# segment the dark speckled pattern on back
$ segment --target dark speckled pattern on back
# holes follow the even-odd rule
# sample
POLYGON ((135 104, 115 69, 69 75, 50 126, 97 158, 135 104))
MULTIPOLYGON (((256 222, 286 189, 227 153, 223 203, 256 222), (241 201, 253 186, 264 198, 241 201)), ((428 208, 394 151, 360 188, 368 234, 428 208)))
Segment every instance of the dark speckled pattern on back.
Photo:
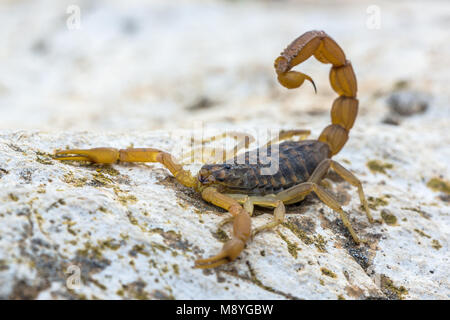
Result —
MULTIPOLYGON (((266 156, 262 149, 256 149, 239 156, 241 160, 245 157, 245 163, 238 164, 237 158, 233 158, 233 163, 227 170, 224 165, 214 165, 219 168, 215 173, 217 176, 222 170, 226 170, 225 178, 221 185, 225 188, 224 192, 231 193, 239 193, 251 195, 256 195, 275 194, 307 180, 319 163, 323 160, 329 157, 329 148, 327 144, 316 140, 305 140, 301 141, 286 141, 279 144, 278 152, 269 148, 266 156), (269 160, 275 160, 279 157, 279 168, 274 175, 261 175, 261 168, 270 167, 269 160), (250 163, 250 158, 256 155, 261 155, 257 159, 256 163, 250 163)), ((211 167, 212 165, 204 165, 205 168, 211 167)))

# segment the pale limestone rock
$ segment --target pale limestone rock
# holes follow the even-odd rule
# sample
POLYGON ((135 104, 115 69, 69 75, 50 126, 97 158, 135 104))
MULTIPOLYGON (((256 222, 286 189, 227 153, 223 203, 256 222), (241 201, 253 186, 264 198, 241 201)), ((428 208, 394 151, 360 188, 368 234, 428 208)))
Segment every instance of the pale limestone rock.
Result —
MULTIPOLYGON (((152 1, 151 10, 141 10, 149 1, 98 1, 95 8, 81 1, 82 30, 67 31, 63 18, 67 4, 44 1, 6 2, 1 7, 3 49, 0 60, 0 298, 203 299, 362 299, 367 298, 450 299, 448 242, 450 231, 449 194, 430 187, 450 179, 450 110, 447 68, 450 51, 445 15, 447 2, 408 3, 408 20, 403 19, 403 5, 381 0, 382 28, 374 30, 365 28, 366 9, 372 2, 353 1, 347 5, 241 2, 219 2, 206 5, 200 1, 152 1), (298 237, 286 225, 256 236, 236 261, 216 270, 203 271, 192 268, 195 259, 216 254, 222 245, 216 234, 218 224, 226 215, 223 210, 207 204, 191 190, 177 185, 168 171, 157 164, 129 164, 106 167, 57 162, 50 157, 54 150, 69 147, 154 147, 175 153, 183 143, 170 133, 179 128, 198 128, 198 120, 220 132, 227 129, 252 131, 264 128, 311 129, 314 139, 329 122, 329 111, 334 95, 328 85, 328 68, 314 61, 299 68, 314 78, 320 92, 315 96, 310 86, 287 92, 276 83, 272 64, 275 57, 293 38, 318 24, 342 45, 358 76, 360 111, 348 143, 335 159, 359 176, 372 205, 374 218, 381 219, 382 210, 388 223, 370 225, 360 208, 356 190, 332 175, 331 190, 338 196, 360 237, 370 240, 368 245, 355 246, 337 215, 311 195, 304 203, 289 208, 287 219, 301 231, 298 237), (398 82, 406 80, 407 86, 433 97, 425 113, 402 119, 397 126, 381 123, 388 112, 386 100, 398 82), (81 268, 81 285, 68 290, 73 275, 72 266, 81 268)), ((258 211, 252 225, 258 226, 271 220, 270 211, 258 211)))

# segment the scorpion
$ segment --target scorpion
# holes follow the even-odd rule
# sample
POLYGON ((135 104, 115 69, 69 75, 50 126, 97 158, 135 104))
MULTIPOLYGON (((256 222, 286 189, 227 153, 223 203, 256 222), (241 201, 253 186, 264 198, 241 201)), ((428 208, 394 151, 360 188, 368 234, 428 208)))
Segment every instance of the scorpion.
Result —
MULTIPOLYGON (((334 100, 331 110, 331 124, 324 128, 317 140, 306 140, 310 130, 293 130, 281 131, 276 141, 268 142, 278 146, 278 152, 267 153, 267 157, 272 158, 277 157, 280 169, 272 175, 261 175, 262 161, 258 160, 255 164, 238 164, 236 156, 237 149, 232 162, 203 164, 196 177, 169 153, 153 148, 134 148, 122 149, 108 148, 72 149, 56 151, 55 158, 61 160, 88 161, 101 164, 110 164, 120 162, 158 162, 168 169, 178 182, 199 192, 204 200, 228 211, 232 215, 225 222, 233 222, 232 236, 223 246, 222 250, 215 256, 195 261, 195 268, 214 268, 234 260, 240 255, 248 241, 258 232, 275 227, 283 222, 285 215, 285 205, 297 203, 303 200, 308 194, 313 193, 326 205, 338 213, 344 225, 348 230, 353 240, 358 244, 365 241, 360 239, 352 227, 346 214, 333 194, 320 184, 327 172, 332 169, 347 182, 357 188, 361 204, 370 223, 374 222, 360 181, 355 175, 331 158, 341 150, 347 141, 358 112, 357 87, 356 77, 352 65, 339 45, 325 32, 313 30, 305 33, 297 38, 276 58, 274 65, 278 81, 283 86, 289 89, 299 88, 306 79, 317 89, 310 75, 290 70, 312 56, 324 64, 331 64, 329 78, 332 88, 339 96, 334 100), (255 205, 274 209, 272 221, 251 231, 251 216, 255 205), (296 135, 299 139, 293 140, 296 135)), ((251 153, 247 152, 243 155, 247 161, 251 153)))

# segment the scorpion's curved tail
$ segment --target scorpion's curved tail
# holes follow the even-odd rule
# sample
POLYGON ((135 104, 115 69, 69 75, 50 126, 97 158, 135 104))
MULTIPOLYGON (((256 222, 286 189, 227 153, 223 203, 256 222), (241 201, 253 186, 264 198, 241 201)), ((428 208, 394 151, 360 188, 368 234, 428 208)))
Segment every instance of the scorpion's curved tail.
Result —
POLYGON ((340 46, 330 37, 324 31, 310 31, 305 33, 293 41, 280 55, 275 61, 275 67, 280 84, 289 89, 300 87, 305 79, 311 82, 315 88, 313 80, 308 76, 302 73, 294 71, 290 71, 293 67, 301 63, 313 55, 318 60, 323 63, 331 63, 332 67, 329 76, 331 85, 334 91, 340 96, 334 100, 331 111, 331 118, 332 124, 326 127, 320 135, 318 140, 327 143, 330 147, 331 155, 337 154, 342 148, 348 139, 349 132, 353 125, 357 115, 358 109, 358 100, 356 99, 357 87, 356 77, 351 64, 346 58, 344 53, 340 46))

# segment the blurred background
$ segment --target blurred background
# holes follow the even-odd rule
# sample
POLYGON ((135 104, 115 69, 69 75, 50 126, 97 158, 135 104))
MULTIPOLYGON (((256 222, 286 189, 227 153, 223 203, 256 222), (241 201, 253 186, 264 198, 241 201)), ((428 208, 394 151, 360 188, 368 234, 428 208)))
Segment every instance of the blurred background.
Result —
POLYGON ((450 1, 368 1, 354 0, 342 1, 293 1, 187 0, 181 1, 151 0, 3 0, 0 5, 1 28, 0 33, 0 129, 25 129, 51 131, 137 131, 161 129, 190 128, 193 122, 201 120, 219 127, 268 126, 275 125, 320 130, 328 122, 331 103, 335 96, 328 83, 329 67, 311 59, 297 68, 313 77, 318 87, 317 97, 309 83, 297 90, 287 91, 276 82, 273 61, 294 38, 311 29, 324 30, 340 44, 355 68, 359 85, 360 113, 357 123, 362 129, 365 123, 395 123, 399 121, 390 115, 389 97, 398 89, 410 89, 420 94, 411 98, 436 106, 427 111, 430 117, 442 120, 444 128, 449 118, 450 14, 450 1))

